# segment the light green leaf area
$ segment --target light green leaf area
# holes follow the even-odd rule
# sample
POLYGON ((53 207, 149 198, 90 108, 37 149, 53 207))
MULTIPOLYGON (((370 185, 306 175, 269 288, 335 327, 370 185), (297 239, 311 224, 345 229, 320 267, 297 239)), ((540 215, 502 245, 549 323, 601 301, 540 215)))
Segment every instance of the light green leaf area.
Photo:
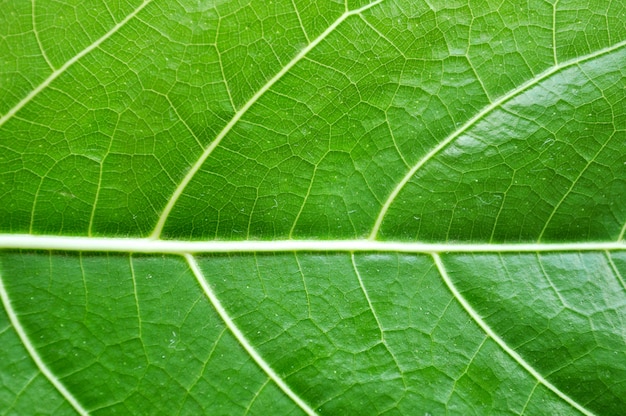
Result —
POLYGON ((619 415, 626 406, 626 1, 577 1, 264 1, 0 1, 0 328, 0 414, 365 415, 619 415))

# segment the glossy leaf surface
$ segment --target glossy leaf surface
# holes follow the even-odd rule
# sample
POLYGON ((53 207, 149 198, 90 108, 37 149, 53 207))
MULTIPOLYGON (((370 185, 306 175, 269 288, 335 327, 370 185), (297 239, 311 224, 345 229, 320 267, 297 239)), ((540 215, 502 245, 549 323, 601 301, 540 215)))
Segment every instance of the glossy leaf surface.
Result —
POLYGON ((205 2, 150 0, 118 2, 0 2, 0 293, 4 310, 0 318, 0 408, 4 414, 529 414, 621 414, 626 399, 626 4, 576 1, 453 2, 377 1, 237 1, 205 2))

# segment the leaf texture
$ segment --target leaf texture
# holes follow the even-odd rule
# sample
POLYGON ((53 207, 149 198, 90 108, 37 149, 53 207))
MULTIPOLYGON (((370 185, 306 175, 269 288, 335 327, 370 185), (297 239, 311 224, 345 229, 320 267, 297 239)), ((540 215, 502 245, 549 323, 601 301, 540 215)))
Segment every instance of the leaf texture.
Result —
POLYGON ((3 308, 0 318, 0 411, 4 414, 438 414, 619 415, 626 404, 626 31, 626 2, 560 1, 317 1, 193 1, 55 2, 0 2, 0 292, 3 308))

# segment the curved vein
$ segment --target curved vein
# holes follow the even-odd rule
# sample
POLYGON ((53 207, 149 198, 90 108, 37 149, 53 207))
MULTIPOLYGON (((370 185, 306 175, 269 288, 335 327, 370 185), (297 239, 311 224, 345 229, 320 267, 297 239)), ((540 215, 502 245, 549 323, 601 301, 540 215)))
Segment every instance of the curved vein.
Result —
POLYGON ((56 70, 51 73, 44 81, 35 88, 25 97, 12 108, 4 115, 0 119, 0 127, 4 124, 42 91, 46 88, 57 78, 75 63, 88 54, 99 47, 102 43, 113 35, 129 21, 133 19, 143 8, 149 4, 152 0, 144 0, 141 5, 101 37, 77 54, 56 70))
POLYGON ((575 179, 571 181, 570 185, 566 191, 562 196, 559 201, 555 204, 542 229, 539 234, 537 241, 541 241, 552 220, 568 196, 572 194, 574 189, 581 179, 585 173, 595 161, 600 154, 607 146, 613 137, 612 135, 597 151, 592 158, 589 159, 584 167, 580 171, 575 179))
POLYGON ((56 389, 80 415, 89 415, 87 411, 52 372, 43 361, 32 344, 18 318, 16 313, 12 306, 1 275, 0 276, 0 298, 11 323, 14 329, 28 353, 40 371, 56 389))
POLYGON ((399 362, 389 345, 386 338, 384 328, 379 318, 375 308, 371 300, 368 292, 365 286, 357 265, 356 262, 354 252, 350 252, 350 257, 352 266, 360 287, 378 327, 380 335, 380 340, 393 360, 399 375, 402 380, 405 389, 408 388, 405 377, 399 362))
POLYGON ((198 264, 193 256, 189 254, 185 254, 184 256, 191 270, 202 289, 220 317, 240 344, 255 362, 279 388, 303 410, 307 414, 312 416, 317 414, 314 410, 297 395, 263 358, 256 350, 228 314, 206 280, 198 264))
POLYGON ((172 194, 160 216, 150 238, 155 239, 159 238, 169 215, 187 186, 198 172, 203 164, 223 139, 254 104, 278 81, 312 50, 340 25, 345 20, 352 15, 360 13, 380 3, 383 0, 377 0, 359 9, 345 12, 321 34, 304 48, 290 61, 258 90, 236 113, 217 135, 213 141, 206 147, 201 155, 191 167, 172 194))
POLYGON ((626 282, 616 265, 612 258, 612 257, 610 253, 611 252, 605 251, 605 255, 608 261, 610 267, 616 279, 621 286, 626 292, 626 282))
POLYGON ((626 235, 626 221, 623 225, 617 240, 620 241, 626 241, 625 239, 626 235))
POLYGON ((369 237, 370 240, 374 240, 390 207, 405 186, 420 168, 441 151, 480 120, 494 110, 513 98, 522 93, 558 72, 564 69, 612 52, 626 46, 626 41, 622 41, 612 46, 601 49, 593 53, 576 58, 553 66, 547 70, 517 87, 485 107, 465 123, 458 129, 453 132, 432 149, 414 165, 400 181, 391 193, 383 205, 377 217, 369 237))
POLYGON ((545 378, 521 356, 515 350, 508 346, 504 340, 498 335, 494 331, 472 307, 469 303, 458 290, 450 278, 444 265, 439 255, 433 252, 432 257, 442 278, 454 297, 477 325, 492 339, 498 344, 501 349, 522 367, 539 382, 570 405, 585 415, 590 416, 594 416, 593 413, 579 404, 545 378))
POLYGON ((552 47, 553 61, 555 65, 558 64, 557 44, 556 35, 556 23, 557 7, 559 0, 556 0, 552 5, 552 26, 551 30, 552 34, 552 47))
POLYGON ((39 32, 37 28, 36 21, 36 13, 35 0, 32 0, 31 5, 31 10, 32 26, 34 34, 37 44, 44 59, 48 65, 53 72, 55 70, 54 66, 48 57, 39 36, 39 32))

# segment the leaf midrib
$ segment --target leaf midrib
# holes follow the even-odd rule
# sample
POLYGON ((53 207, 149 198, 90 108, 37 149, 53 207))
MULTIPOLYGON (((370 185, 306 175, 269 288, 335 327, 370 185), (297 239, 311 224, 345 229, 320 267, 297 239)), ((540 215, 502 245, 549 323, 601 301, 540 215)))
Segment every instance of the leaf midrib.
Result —
MULTIPOLYGON (((612 46, 561 64, 556 65, 516 88, 482 110, 466 123, 441 142, 415 165, 398 184, 383 206, 369 240, 286 240, 264 241, 194 241, 122 238, 88 237, 68 237, 0 234, 0 248, 84 251, 136 252, 155 253, 238 252, 324 251, 368 252, 403 252, 432 254, 436 264, 439 258, 437 253, 450 252, 460 253, 511 252, 582 251, 626 250, 626 243, 622 241, 583 242, 577 243, 545 243, 479 244, 388 242, 374 241, 386 213, 395 198, 419 168, 489 112, 546 78, 565 68, 621 48, 626 45, 625 41, 612 46)), ((146 0, 130 15, 94 43, 54 72, 42 83, 0 119, 1 126, 70 66, 98 46, 148 4, 151 0, 146 0)), ((258 90, 248 103, 238 111, 239 117, 234 117, 215 140, 210 144, 196 163, 197 167, 186 182, 179 184, 180 192, 168 201, 169 209, 165 208, 162 224, 157 223, 153 237, 158 237, 178 197, 212 151, 247 110, 267 89, 258 90)), ((267 84, 268 89, 302 57, 300 56, 291 66, 287 65, 267 84)), ((329 33, 353 12, 346 12, 332 25, 327 29, 329 33)), ((443 263, 437 264, 444 279, 448 284, 443 263)), ((454 289, 453 294, 464 307, 460 294, 454 289)), ((621 240, 626 229, 626 225, 622 229, 621 240)), ((191 256, 185 256, 191 265, 191 256)))
POLYGON ((146 238, 84 237, 19 234, 0 234, 0 249, 24 249, 99 252, 151 253, 172 254, 199 253, 293 252, 385 252, 408 253, 517 253, 613 251, 626 250, 626 240, 607 241, 538 243, 484 243, 377 241, 365 239, 347 240, 269 240, 209 241, 164 240, 146 238))

